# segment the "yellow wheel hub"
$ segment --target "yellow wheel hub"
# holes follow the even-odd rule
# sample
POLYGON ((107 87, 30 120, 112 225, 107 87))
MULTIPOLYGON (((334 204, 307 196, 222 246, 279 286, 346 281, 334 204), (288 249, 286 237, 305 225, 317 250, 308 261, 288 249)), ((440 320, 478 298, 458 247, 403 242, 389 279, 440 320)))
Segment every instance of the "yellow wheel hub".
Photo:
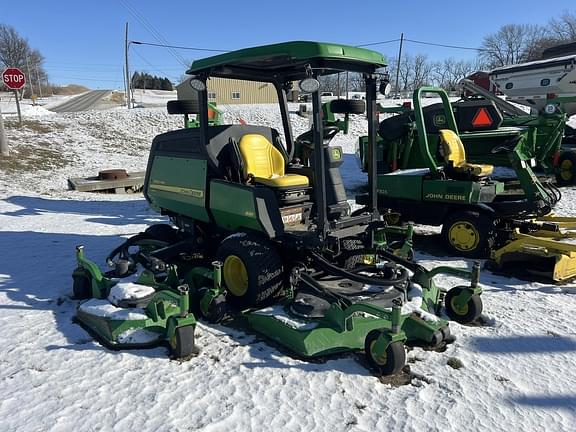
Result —
POLYGON ((468 303, 465 304, 461 306, 458 305, 456 301, 457 296, 455 296, 455 297, 451 299, 450 304, 451 308, 456 314, 461 315, 466 315, 468 312, 468 303))
POLYGON ((478 245, 480 241, 480 235, 477 228, 467 221, 458 221, 453 223, 448 232, 448 237, 451 245, 456 249, 462 251, 470 251, 475 249, 478 245))
POLYGON ((370 343, 370 350, 371 356, 375 363, 379 365, 386 365, 387 361, 387 355, 386 351, 380 355, 375 355, 375 351, 374 348, 377 340, 378 339, 374 340, 370 343))
POLYGON ((573 177, 573 164, 571 160, 565 159, 567 160, 563 160, 560 164, 560 175, 562 179, 566 181, 570 181, 573 177))
POLYGON ((223 276, 226 287, 231 294, 238 297, 245 295, 248 289, 248 276, 246 268, 242 260, 237 255, 230 255, 225 259, 223 267, 223 276))

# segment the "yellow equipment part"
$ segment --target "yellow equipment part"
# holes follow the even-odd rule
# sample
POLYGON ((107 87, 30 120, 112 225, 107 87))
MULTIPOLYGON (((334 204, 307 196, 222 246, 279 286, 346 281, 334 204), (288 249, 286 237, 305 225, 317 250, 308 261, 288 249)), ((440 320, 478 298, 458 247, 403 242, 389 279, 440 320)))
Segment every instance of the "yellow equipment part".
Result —
POLYGON ((491 256, 492 261, 500 268, 506 270, 507 267, 517 265, 525 272, 536 274, 550 278, 557 282, 564 281, 576 277, 576 244, 566 243, 548 238, 544 238, 520 233, 517 228, 514 232, 514 239, 504 246, 499 249, 492 251, 491 256))
POLYGON ((453 131, 449 129, 441 129, 439 132, 440 139, 442 144, 446 160, 452 163, 453 169, 458 172, 465 173, 470 173, 476 176, 482 177, 492 174, 494 166, 485 164, 474 164, 467 162, 465 150, 464 146, 459 136, 453 131))
POLYGON ((536 235, 540 236, 558 238, 576 238, 576 217, 566 217, 558 216, 553 213, 548 214, 548 215, 535 219, 534 223, 540 223, 553 224, 558 227, 558 231, 556 232, 545 230, 538 231, 536 235))
POLYGON ((309 183, 308 178, 302 175, 285 173, 285 161, 280 151, 275 148, 266 137, 258 134, 246 134, 241 139, 239 143, 239 149, 244 162, 244 172, 243 174, 246 179, 252 177, 256 183, 260 183, 272 187, 307 187, 309 183))

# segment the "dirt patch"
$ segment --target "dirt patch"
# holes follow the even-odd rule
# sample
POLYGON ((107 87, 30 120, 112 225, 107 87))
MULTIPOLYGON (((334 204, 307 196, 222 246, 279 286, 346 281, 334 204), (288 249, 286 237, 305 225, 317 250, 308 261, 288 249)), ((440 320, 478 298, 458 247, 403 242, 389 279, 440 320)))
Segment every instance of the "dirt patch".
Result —
POLYGON ((379 376, 378 378, 381 383, 390 385, 393 387, 398 387, 409 384, 415 386, 420 387, 424 383, 429 384, 433 382, 430 378, 420 374, 412 372, 410 366, 406 364, 403 368, 401 372, 395 375, 387 376, 379 376))
POLYGON ((62 157, 62 153, 47 146, 21 146, 10 149, 10 156, 0 158, 0 171, 7 174, 13 174, 27 172, 33 172, 45 170, 51 170, 61 168, 71 164, 62 157))
MULTIPOLYGON (((37 120, 22 120, 22 129, 27 129, 40 134, 44 134, 56 131, 57 130, 62 130, 66 127, 57 123, 47 123, 37 120)), ((5 125, 7 129, 16 129, 20 128, 18 121, 10 119, 11 120, 5 120, 5 125)))
POLYGON ((113 102, 121 104, 124 104, 125 102, 125 93, 121 92, 117 92, 113 91, 110 96, 110 100, 113 102))

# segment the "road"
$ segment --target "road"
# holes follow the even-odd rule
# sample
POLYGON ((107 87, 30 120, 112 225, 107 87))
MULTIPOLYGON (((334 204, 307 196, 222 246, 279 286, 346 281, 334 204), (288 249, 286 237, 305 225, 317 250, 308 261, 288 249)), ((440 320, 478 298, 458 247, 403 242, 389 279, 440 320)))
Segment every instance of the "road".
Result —
POLYGON ((94 90, 75 97, 65 102, 50 109, 51 111, 58 112, 74 112, 83 111, 89 109, 99 102, 103 98, 108 95, 112 91, 108 90, 94 90))

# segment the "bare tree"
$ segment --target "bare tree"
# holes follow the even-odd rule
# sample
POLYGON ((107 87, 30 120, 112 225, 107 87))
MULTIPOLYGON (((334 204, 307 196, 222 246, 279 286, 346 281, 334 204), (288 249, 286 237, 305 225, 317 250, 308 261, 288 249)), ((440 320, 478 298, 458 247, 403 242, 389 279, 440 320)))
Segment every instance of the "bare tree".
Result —
POLYGON ((535 55, 535 42, 541 39, 545 36, 545 29, 540 26, 525 24, 509 24, 501 27, 497 32, 484 37, 481 47, 480 59, 490 68, 516 64, 527 60, 535 55))
POLYGON ((548 32, 550 37, 560 42, 572 42, 576 41, 576 15, 565 10, 562 15, 558 18, 554 18, 549 21, 548 32))
POLYGON ((433 63, 432 81, 435 85, 449 91, 453 91, 457 90, 457 86, 460 81, 474 72, 482 69, 482 65, 477 61, 457 60, 451 57, 440 62, 433 63))
POLYGON ((5 24, 0 24, 0 62, 6 67, 16 67, 22 69, 27 75, 28 65, 30 68, 30 72, 33 76, 27 78, 45 82, 47 79, 47 75, 42 65, 44 58, 38 50, 31 48, 27 40, 20 36, 14 28, 5 24))

